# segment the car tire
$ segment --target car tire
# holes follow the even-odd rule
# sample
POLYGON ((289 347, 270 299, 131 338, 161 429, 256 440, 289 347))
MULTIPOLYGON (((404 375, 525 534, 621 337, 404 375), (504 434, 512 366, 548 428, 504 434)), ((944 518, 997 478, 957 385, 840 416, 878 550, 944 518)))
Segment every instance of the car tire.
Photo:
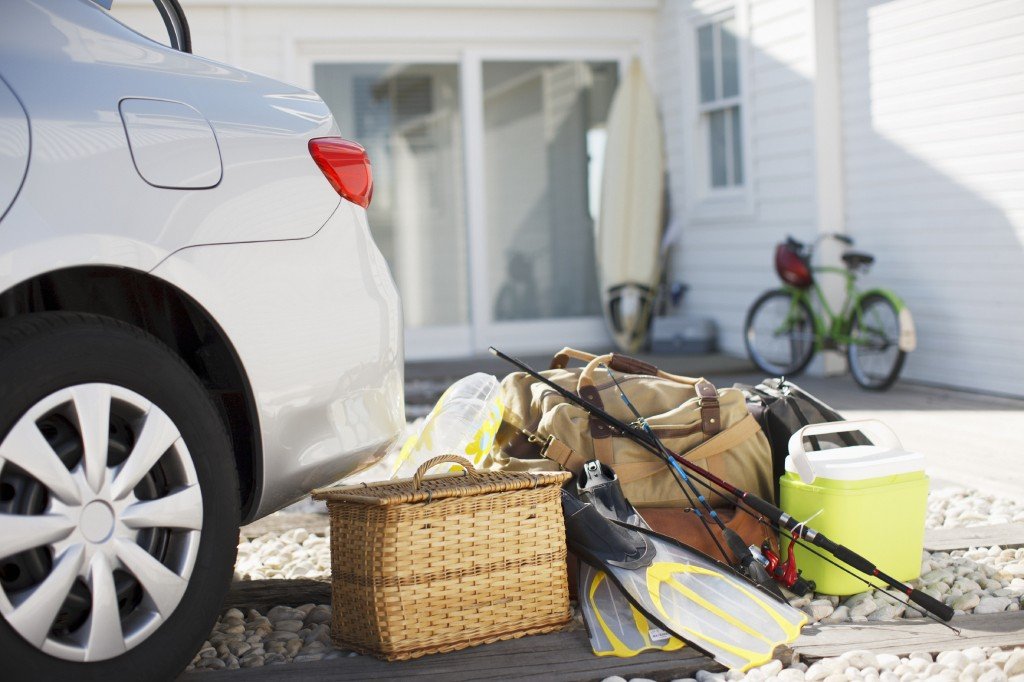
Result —
POLYGON ((230 441, 219 413, 197 376, 166 345, 139 329, 111 318, 73 313, 38 313, 0 321, 0 512, 0 654, 6 680, 73 679, 77 680, 172 679, 186 666, 209 634, 232 577, 239 528, 239 491, 230 441), (65 586, 70 585, 53 621, 44 622, 65 586), (36 622, 26 617, 28 600, 33 600, 36 622))

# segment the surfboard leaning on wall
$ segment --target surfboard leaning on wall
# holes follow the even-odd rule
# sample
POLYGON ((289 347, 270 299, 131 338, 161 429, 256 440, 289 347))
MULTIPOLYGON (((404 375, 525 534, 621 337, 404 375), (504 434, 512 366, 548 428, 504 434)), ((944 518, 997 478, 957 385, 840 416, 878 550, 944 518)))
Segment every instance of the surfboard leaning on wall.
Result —
POLYGON ((609 332, 620 350, 634 353, 641 349, 647 339, 660 270, 659 245, 663 224, 664 152, 657 102, 644 73, 640 60, 634 58, 624 79, 616 91, 609 114, 603 173, 600 214, 595 224, 595 247, 603 313, 609 332))

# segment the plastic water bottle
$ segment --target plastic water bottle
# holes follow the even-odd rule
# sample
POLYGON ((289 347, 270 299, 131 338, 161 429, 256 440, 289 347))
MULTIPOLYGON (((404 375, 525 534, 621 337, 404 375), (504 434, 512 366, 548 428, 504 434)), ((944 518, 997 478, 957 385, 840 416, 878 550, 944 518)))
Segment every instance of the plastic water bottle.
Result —
MULTIPOLYGON (((502 419, 504 407, 500 397, 500 385, 494 375, 475 373, 456 382, 447 389, 424 421, 419 431, 408 439, 403 446, 394 466, 391 478, 402 478, 411 477, 420 465, 433 457, 444 454, 455 454, 465 457, 475 465, 479 465, 489 452, 502 419)), ((448 470, 459 470, 458 464, 448 470)))

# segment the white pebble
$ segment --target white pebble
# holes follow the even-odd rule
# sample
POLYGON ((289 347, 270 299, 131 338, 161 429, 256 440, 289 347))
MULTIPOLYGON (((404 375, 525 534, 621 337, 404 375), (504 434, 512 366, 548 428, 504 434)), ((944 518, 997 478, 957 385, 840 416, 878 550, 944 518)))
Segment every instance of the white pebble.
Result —
POLYGON ((878 607, 874 600, 870 596, 850 608, 850 616, 851 618, 865 617, 874 612, 878 607))
POLYGON ((885 653, 876 655, 876 659, 879 669, 883 671, 892 671, 900 662, 900 658, 896 655, 885 653))
POLYGON ((702 670, 696 673, 696 678, 697 682, 720 682, 726 680, 725 675, 718 673, 714 673, 702 670))
POLYGON ((858 669, 869 668, 873 668, 877 669, 879 666, 879 662, 876 656, 873 652, 865 650, 853 650, 845 653, 839 658, 848 665, 858 669))
POLYGON ((823 680, 831 674, 836 669, 832 659, 824 659, 811 665, 805 673, 805 679, 809 682, 814 682, 818 680, 823 680))
POLYGON ((827 617, 823 618, 821 622, 828 624, 840 623, 848 620, 850 615, 848 606, 840 605, 827 617))
POLYGON ((1003 666, 1003 672, 1008 676, 1020 675, 1024 674, 1024 649, 1018 649, 1012 653, 1003 666))
POLYGON ((951 606, 955 609, 965 611, 965 612, 973 609, 980 604, 981 598, 977 593, 969 593, 955 598, 952 602, 951 606))
POLYGON ((989 670, 978 677, 976 682, 1007 682, 1007 677, 1001 670, 989 670))
POLYGON ((938 654, 936 658, 936 663, 941 666, 950 667, 960 670, 964 670, 967 666, 969 660, 964 652, 953 650, 955 651, 945 651, 938 654))

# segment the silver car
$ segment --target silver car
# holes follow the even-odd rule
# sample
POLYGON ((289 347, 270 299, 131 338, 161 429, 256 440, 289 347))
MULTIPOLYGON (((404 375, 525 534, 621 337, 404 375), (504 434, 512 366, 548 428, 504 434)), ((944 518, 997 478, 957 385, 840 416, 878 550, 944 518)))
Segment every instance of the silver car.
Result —
POLYGON ((342 140, 328 108, 316 94, 158 44, 121 24, 92 0, 5 0, 0 11, 0 653, 4 679, 100 679, 171 676, 184 667, 208 633, 231 579, 239 525, 262 516, 376 459, 404 425, 400 304, 390 272, 369 233, 365 209, 373 189, 369 164, 360 146, 342 140))

